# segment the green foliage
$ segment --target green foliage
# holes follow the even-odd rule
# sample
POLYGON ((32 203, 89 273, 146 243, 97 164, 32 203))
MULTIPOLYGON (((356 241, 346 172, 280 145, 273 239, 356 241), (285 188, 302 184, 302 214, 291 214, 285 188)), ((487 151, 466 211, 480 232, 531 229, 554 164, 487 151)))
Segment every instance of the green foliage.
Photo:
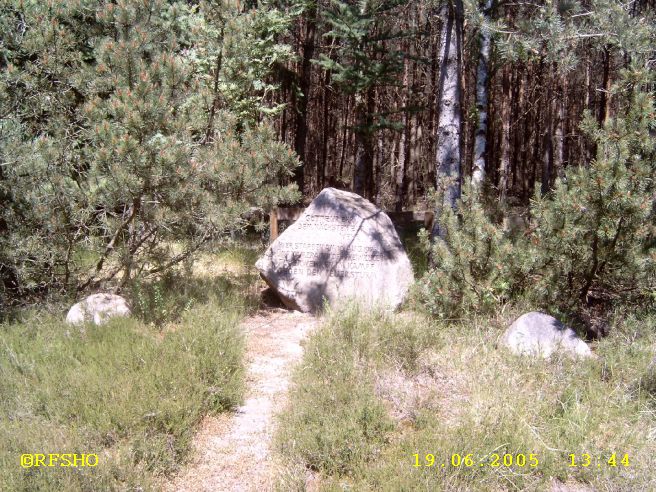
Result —
POLYGON ((261 114, 274 115, 283 110, 284 104, 271 106, 265 103, 265 99, 278 88, 278 84, 272 81, 271 74, 274 70, 288 62, 293 61, 295 57, 291 46, 278 40, 289 30, 295 14, 286 12, 265 3, 261 8, 251 10, 235 18, 227 24, 226 33, 224 77, 221 87, 227 106, 245 122, 255 122, 261 118, 261 114))
POLYGON ((74 250, 71 246, 82 233, 78 225, 88 220, 90 212, 85 205, 85 198, 77 183, 84 158, 82 134, 84 130, 83 118, 79 111, 85 84, 89 77, 87 69, 91 40, 98 28, 95 17, 84 2, 56 2, 48 10, 36 2, 1 2, 0 9, 2 46, 0 82, 0 160, 0 262, 11 275, 13 287, 18 282, 26 289, 41 288, 71 274, 66 265, 74 250))
POLYGON ((212 298, 183 313, 174 328, 161 332, 133 319, 115 319, 100 327, 89 325, 74 329, 44 312, 36 312, 17 322, 0 325, 0 416, 0 490, 123 490, 155 487, 155 476, 175 471, 187 456, 194 431, 203 415, 233 408, 240 403, 243 392, 243 340, 238 325, 243 311, 238 299, 216 289, 212 298), (97 453, 99 464, 93 468, 46 468, 23 470, 17 460, 22 453, 97 453))
POLYGON ((530 256, 533 260, 528 269, 536 275, 531 294, 541 303, 547 305, 554 303, 564 309, 572 309, 575 305, 595 298, 599 300, 627 300, 646 297, 654 290, 656 257, 653 240, 656 235, 654 227, 654 202, 656 162, 656 153, 650 133, 656 126, 653 97, 648 93, 637 90, 639 86, 631 82, 632 78, 646 84, 645 71, 634 66, 623 75, 624 83, 630 83, 624 116, 609 120, 603 128, 599 128, 589 114, 583 125, 597 145, 597 157, 589 165, 568 170, 566 180, 557 182, 552 193, 546 198, 536 196, 532 208, 535 225, 529 237, 530 256))
POLYGON ((428 230, 423 230, 419 236, 425 252, 431 256, 432 267, 424 274, 414 291, 429 313, 437 317, 450 319, 459 318, 475 313, 490 313, 508 299, 513 287, 512 280, 516 276, 515 268, 518 251, 514 249, 511 240, 506 237, 501 227, 491 220, 478 197, 473 191, 467 184, 457 207, 457 214, 449 207, 442 207, 441 213, 438 219, 445 233, 443 238, 438 238, 431 244, 428 230))
POLYGON ((194 298, 189 298, 184 306, 176 306, 175 299, 166 299, 164 293, 166 286, 171 287, 171 281, 176 282, 168 275, 162 279, 152 283, 147 283, 135 281, 131 287, 131 297, 133 300, 133 314, 145 322, 156 326, 160 326, 164 323, 171 320, 172 316, 176 308, 181 308, 182 312, 186 312, 193 306, 194 298))
POLYGON ((381 17, 403 2, 362 1, 352 4, 337 0, 333 0, 334 9, 326 12, 326 21, 331 29, 324 35, 339 41, 338 50, 333 59, 322 54, 317 63, 324 68, 332 72, 334 81, 347 92, 354 94, 366 92, 372 86, 393 82, 393 76, 400 71, 403 53, 397 52, 388 52, 382 42, 390 33, 381 31, 381 17))
POLYGON ((286 63, 294 60, 294 54, 291 46, 282 41, 284 35, 290 28, 292 22, 299 13, 297 4, 293 3, 287 10, 270 2, 261 2, 258 7, 246 10, 227 2, 214 2, 204 1, 199 3, 199 20, 193 23, 193 35, 185 55, 193 60, 199 79, 210 90, 203 95, 203 106, 208 107, 217 106, 226 108, 236 116, 240 127, 253 125, 262 120, 262 116, 276 115, 285 105, 271 103, 271 94, 280 88, 271 75, 286 63))
MULTIPOLYGON (((443 210, 440 220, 446 231, 444 239, 437 238, 432 245, 426 230, 420 236, 425 251, 431 255, 432 265, 415 287, 417 298, 431 314, 441 318, 460 318, 493 311, 506 302, 526 298, 536 307, 572 315, 582 307, 601 302, 609 309, 612 304, 649 300, 656 288, 656 252, 654 248, 654 162, 649 145, 643 148, 647 154, 627 153, 630 148, 635 149, 636 142, 621 142, 623 138, 641 140, 645 135, 629 125, 614 143, 607 139, 603 131, 605 159, 592 162, 589 167, 571 168, 565 181, 558 181, 553 191, 545 198, 536 193, 531 208, 532 224, 525 234, 513 237, 492 221, 479 199, 465 188, 456 213, 449 209, 443 210)), ((614 128, 626 124, 624 120, 613 123, 614 128)))
POLYGON ((431 314, 447 318, 487 312, 504 301, 527 297, 533 306, 572 315, 582 308, 603 303, 608 310, 612 303, 650 299, 656 287, 655 210, 655 191, 656 155, 652 133, 656 125, 653 95, 645 90, 654 79, 638 57, 635 63, 623 72, 616 95, 624 116, 611 119, 601 129, 589 114, 582 125, 597 147, 597 157, 590 163, 568 168, 565 179, 558 179, 553 190, 545 196, 535 195, 530 207, 531 225, 524 235, 511 238, 490 220, 480 201, 466 187, 456 213, 446 210, 439 219, 446 227, 446 237, 431 246, 426 235, 422 237, 426 248, 431 253, 434 265, 417 287, 420 298, 431 314))
MULTIPOLYGON (((63 2, 47 7, 37 3, 6 2, 2 3, 3 71, 1 77, 0 153, 3 163, 0 178, 1 217, 0 258, 3 286, 12 285, 11 296, 59 288, 86 288, 115 278, 126 284, 131 278, 157 274, 190 257, 207 241, 245 227, 244 212, 251 207, 270 207, 280 202, 294 202, 299 196, 294 187, 284 185, 298 161, 285 144, 277 142, 271 128, 256 115, 265 92, 254 86, 290 51, 275 40, 285 26, 285 16, 273 10, 245 17, 239 22, 226 28, 226 39, 200 42, 217 30, 211 27, 216 18, 183 2, 111 3, 63 2), (211 83, 215 74, 200 48, 219 45, 225 63, 217 85, 211 83), (241 76, 243 64, 253 60, 254 74, 241 76), (95 265, 77 261, 80 255, 96 257, 95 265), (252 47, 251 57, 244 58, 244 44, 252 47)), ((223 23, 232 12, 224 5, 223 23)))
POLYGON ((315 63, 331 73, 332 83, 346 94, 356 95, 356 111, 358 115, 355 131, 362 135, 368 135, 381 128, 400 129, 398 123, 391 120, 388 113, 373 114, 365 101, 376 87, 396 84, 396 78, 402 69, 404 53, 396 50, 391 51, 385 44, 385 40, 410 36, 410 33, 393 32, 385 26, 384 19, 398 11, 398 7, 406 4, 405 0, 378 0, 372 1, 364 0, 353 3, 332 0, 333 8, 325 12, 324 17, 329 29, 323 36, 336 42, 336 48, 330 57, 322 53, 315 63))
POLYGON ((168 324, 177 322, 198 306, 212 301, 217 292, 230 301, 234 296, 240 298, 240 306, 248 313, 260 306, 260 298, 256 283, 260 277, 253 266, 258 256, 262 254, 262 247, 226 247, 211 243, 207 248, 212 250, 211 254, 202 254, 192 268, 178 268, 169 271, 150 281, 135 279, 127 287, 126 297, 131 299, 132 314, 145 323, 163 330, 168 324))
POLYGON ((518 9, 514 4, 503 7, 508 13, 504 22, 512 24, 495 30, 502 33, 496 40, 496 48, 504 60, 539 60, 548 64, 552 63, 563 75, 586 62, 592 52, 606 50, 627 53, 646 55, 652 51, 654 37, 652 16, 637 15, 634 7, 618 2, 606 0, 595 0, 585 4, 577 0, 557 2, 545 2, 541 4, 526 4, 518 9))
POLYGON ((536 198, 534 209, 539 226, 531 236, 536 265, 532 269, 542 271, 534 291, 545 303, 556 302, 570 306, 594 294, 600 298, 646 294, 645 290, 653 280, 655 252, 646 250, 646 240, 653 235, 650 224, 651 202, 641 189, 646 183, 622 165, 606 162, 593 165, 589 172, 579 170, 568 174, 568 186, 557 186, 551 202, 536 198))

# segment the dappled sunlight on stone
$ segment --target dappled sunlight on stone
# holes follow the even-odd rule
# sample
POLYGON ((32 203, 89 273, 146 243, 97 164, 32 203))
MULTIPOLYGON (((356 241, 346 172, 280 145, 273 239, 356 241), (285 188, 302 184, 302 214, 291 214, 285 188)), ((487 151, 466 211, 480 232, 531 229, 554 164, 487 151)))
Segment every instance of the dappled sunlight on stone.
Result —
POLYGON ((270 286, 274 288, 288 307, 306 312, 315 312, 321 309, 325 301, 331 304, 340 299, 355 298, 369 305, 378 304, 392 308, 398 307, 402 302, 413 279, 412 267, 396 231, 389 217, 367 200, 355 194, 326 187, 314 200, 299 219, 275 240, 256 264, 257 269, 270 286))

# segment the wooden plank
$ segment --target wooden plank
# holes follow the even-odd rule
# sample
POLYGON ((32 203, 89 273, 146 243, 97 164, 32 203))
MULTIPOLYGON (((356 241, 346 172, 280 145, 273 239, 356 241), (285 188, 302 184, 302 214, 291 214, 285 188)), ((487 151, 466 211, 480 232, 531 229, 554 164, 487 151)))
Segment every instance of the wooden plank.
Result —
POLYGON ((280 222, 280 220, 293 221, 298 220, 302 213, 304 212, 305 208, 298 207, 290 208, 277 208, 277 218, 280 222))
POLYGON ((278 209, 274 208, 270 213, 270 242, 273 242, 278 236, 278 209))
POLYGON ((407 211, 405 212, 386 212, 392 221, 396 226, 405 227, 409 226, 413 222, 414 214, 412 211, 407 211))
POLYGON ((432 211, 427 211, 423 213, 424 217, 423 218, 424 228, 428 230, 429 232, 432 230, 434 219, 434 212, 432 211))

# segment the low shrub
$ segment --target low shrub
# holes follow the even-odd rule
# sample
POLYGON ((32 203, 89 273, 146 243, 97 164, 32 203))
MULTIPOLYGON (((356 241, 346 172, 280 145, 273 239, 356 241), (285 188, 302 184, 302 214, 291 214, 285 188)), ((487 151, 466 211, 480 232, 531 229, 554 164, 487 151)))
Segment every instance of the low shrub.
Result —
POLYGON ((431 266, 419 281, 414 293, 430 314, 442 319, 458 319, 473 313, 490 313, 509 298, 512 293, 517 290, 520 277, 516 268, 523 263, 516 257, 524 252, 517 249, 511 240, 504 235, 502 228, 491 220, 478 197, 465 186, 465 192, 458 203, 458 214, 447 207, 438 218, 443 232, 442 237, 431 238, 427 230, 420 231, 420 240, 426 253, 431 259, 431 266))
MULTIPOLYGON (((653 96, 648 93, 630 90, 618 97, 622 116, 607 121, 602 127, 588 114, 581 127, 596 146, 597 154, 591 161, 568 167, 549 192, 542 195, 538 188, 527 212, 530 217, 529 228, 521 235, 506 234, 490 217, 495 214, 482 206, 483 198, 466 186, 454 212, 447 206, 437 219, 442 233, 431 245, 426 231, 421 237, 426 251, 432 255, 433 266, 422 278, 417 289, 420 301, 430 313, 442 318, 458 318, 478 313, 488 313, 505 302, 527 299, 532 306, 567 316, 584 314, 591 310, 611 311, 616 306, 654 304, 656 288, 656 184, 653 177, 656 170, 656 152, 652 134, 656 119, 653 96)), ((633 67, 622 72, 621 84, 631 87, 647 74, 639 68, 633 67)))

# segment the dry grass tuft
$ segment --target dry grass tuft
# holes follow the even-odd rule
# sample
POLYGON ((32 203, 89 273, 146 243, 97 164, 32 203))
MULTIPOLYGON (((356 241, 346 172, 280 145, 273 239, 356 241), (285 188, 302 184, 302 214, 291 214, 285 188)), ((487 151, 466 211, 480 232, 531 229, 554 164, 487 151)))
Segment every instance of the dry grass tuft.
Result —
POLYGON ((400 366, 378 368, 375 375, 375 391, 377 396, 386 402, 386 406, 391 417, 400 424, 414 424, 423 412, 428 411, 438 414, 445 424, 458 422, 462 415, 462 409, 466 407, 470 398, 470 394, 462 376, 440 358, 439 354, 427 349, 420 357, 415 371, 405 371, 400 366))

